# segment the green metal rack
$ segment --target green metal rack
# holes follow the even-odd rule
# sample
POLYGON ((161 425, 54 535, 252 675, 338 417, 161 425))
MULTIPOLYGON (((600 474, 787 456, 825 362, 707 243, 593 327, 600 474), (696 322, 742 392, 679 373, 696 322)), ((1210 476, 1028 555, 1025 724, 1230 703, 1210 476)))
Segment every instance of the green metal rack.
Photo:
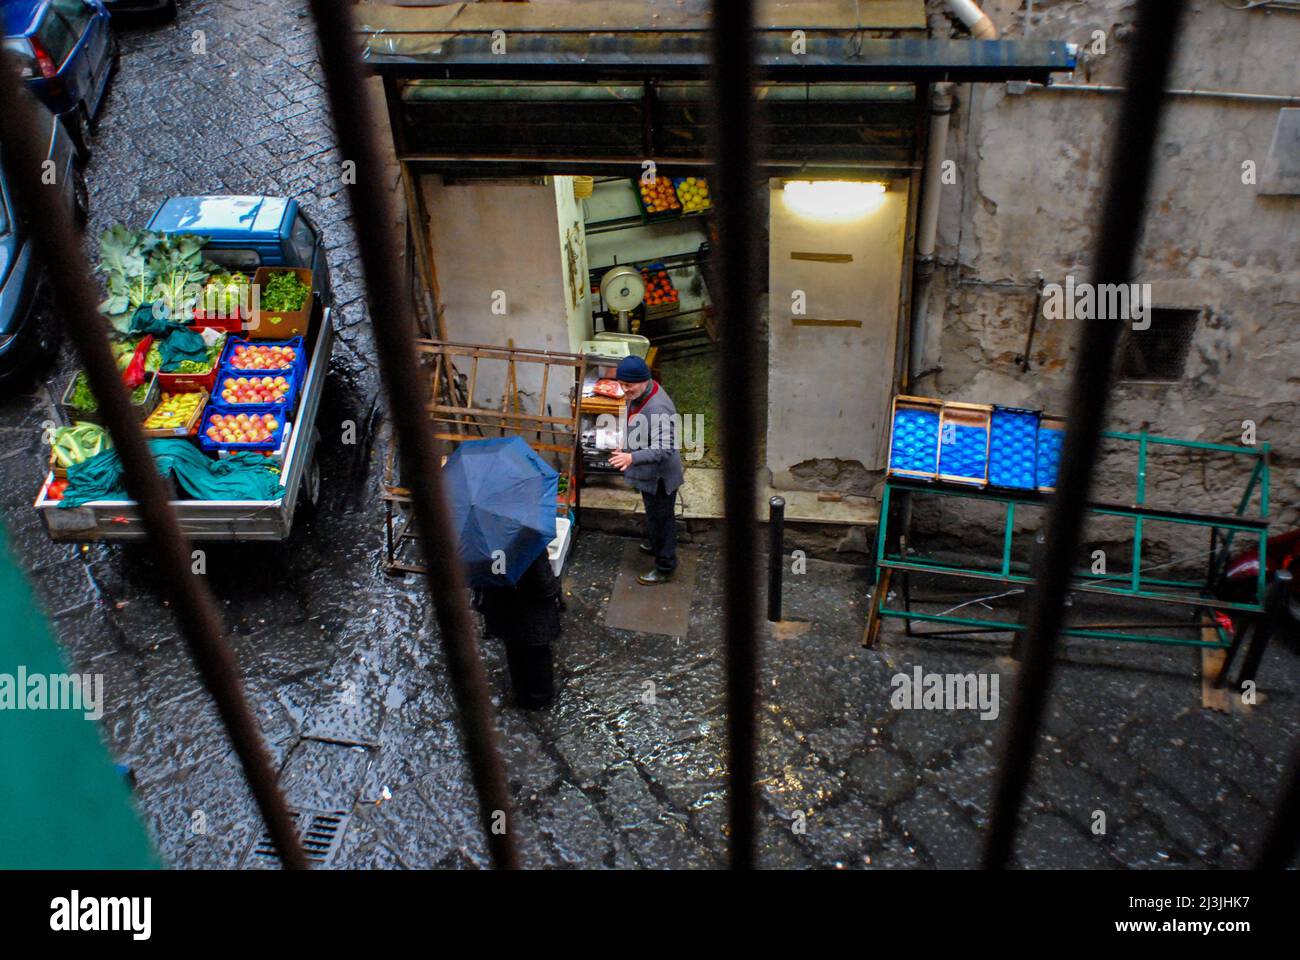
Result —
MULTIPOLYGON (((1257 540, 1261 558, 1267 554, 1269 495, 1268 444, 1246 447, 1154 436, 1143 431, 1138 433, 1105 432, 1103 438, 1137 444, 1136 491, 1133 504, 1091 502, 1087 509, 1089 514, 1131 518, 1134 525, 1130 569, 1117 576, 1076 570, 1071 591, 1230 612, 1253 624, 1266 613, 1266 564, 1261 563, 1251 597, 1225 601, 1214 596, 1214 589, 1228 561, 1233 543, 1239 537, 1257 540), (1253 461, 1243 494, 1233 514, 1211 514, 1162 508, 1146 503, 1148 453, 1157 445, 1238 457, 1253 461), (1209 545, 1205 578, 1196 580, 1162 578, 1143 566, 1143 526, 1150 521, 1167 522, 1209 529, 1209 545), (1249 509, 1257 500, 1258 513, 1249 509)), ((1015 633, 1019 642, 1028 628, 1026 623, 912 610, 909 575, 916 573, 977 580, 1026 587, 1034 583, 1033 572, 1013 564, 1012 551, 1017 507, 1048 504, 1050 491, 1006 489, 890 475, 886 480, 882 496, 876 553, 875 584, 864 635, 864 645, 875 646, 882 618, 905 619, 911 634, 913 621, 948 624, 964 629, 943 634, 1015 633), (988 566, 964 566, 940 562, 915 552, 909 538, 912 499, 930 496, 990 502, 1004 505, 1001 555, 998 563, 988 566), (900 608, 887 605, 892 572, 898 571, 904 580, 904 605, 900 608)), ((1067 635, 1097 639, 1227 649, 1234 643, 1218 620, 1210 618, 1202 625, 1214 627, 1213 639, 1136 633, 1074 625, 1061 631, 1067 635)))

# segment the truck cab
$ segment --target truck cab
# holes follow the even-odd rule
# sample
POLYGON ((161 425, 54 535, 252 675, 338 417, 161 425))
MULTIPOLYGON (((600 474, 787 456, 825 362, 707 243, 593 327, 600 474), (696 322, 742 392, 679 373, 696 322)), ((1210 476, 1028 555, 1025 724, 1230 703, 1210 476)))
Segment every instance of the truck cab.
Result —
POLYGON ((319 307, 330 307, 332 299, 326 254, 321 235, 296 200, 266 196, 210 196, 171 197, 159 205, 146 229, 165 234, 190 233, 209 238, 203 255, 229 270, 252 274, 259 266, 278 267, 307 267, 313 271, 313 293, 319 307))

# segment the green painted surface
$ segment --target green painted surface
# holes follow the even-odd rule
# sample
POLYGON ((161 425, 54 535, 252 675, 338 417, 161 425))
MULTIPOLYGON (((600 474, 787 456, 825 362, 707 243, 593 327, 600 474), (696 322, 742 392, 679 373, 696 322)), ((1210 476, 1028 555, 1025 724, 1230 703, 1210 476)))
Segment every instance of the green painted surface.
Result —
POLYGON ((69 671, 29 586, 10 554, 5 527, 0 526, 0 609, 5 610, 6 628, 0 631, 0 785, 0 869, 139 869, 159 866, 134 807, 126 780, 118 773, 100 737, 99 725, 81 709, 15 709, 19 694, 30 705, 44 678, 69 671), (28 679, 23 691, 16 689, 20 671, 28 679))

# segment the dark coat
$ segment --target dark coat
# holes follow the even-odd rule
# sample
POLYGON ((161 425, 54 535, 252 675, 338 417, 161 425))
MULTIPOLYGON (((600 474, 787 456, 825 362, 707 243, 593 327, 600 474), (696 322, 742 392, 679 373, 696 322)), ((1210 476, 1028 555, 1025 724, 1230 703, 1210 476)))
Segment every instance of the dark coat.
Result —
POLYGON ((624 473, 624 477, 633 488, 643 493, 656 493, 660 479, 664 484, 664 492, 670 494, 677 490, 683 482, 683 467, 679 451, 680 441, 680 422, 673 401, 662 387, 658 387, 650 398, 638 409, 635 403, 630 404, 625 449, 632 454, 632 463, 624 473))

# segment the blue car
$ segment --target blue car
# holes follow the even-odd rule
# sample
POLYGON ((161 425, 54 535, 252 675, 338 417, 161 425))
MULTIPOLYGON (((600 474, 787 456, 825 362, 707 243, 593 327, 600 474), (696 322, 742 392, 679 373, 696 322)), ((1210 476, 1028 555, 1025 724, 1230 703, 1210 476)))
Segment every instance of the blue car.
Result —
MULTIPOLYGON (((11 186, 4 169, 4 154, 0 150, 0 386, 8 385, 54 357, 57 351, 63 329, 52 306, 51 290, 42 265, 36 262, 29 229, 16 217, 11 186)), ((46 159, 52 163, 53 181, 50 185, 50 202, 65 204, 79 223, 84 224, 87 213, 87 190, 77 150, 65 128, 47 108, 36 104, 44 132, 46 159)))
POLYGON ((17 59, 21 75, 32 92, 64 122, 83 157, 88 156, 90 127, 103 102, 117 56, 117 42, 110 29, 110 14, 100 0, 2 0, 5 50, 17 59))

